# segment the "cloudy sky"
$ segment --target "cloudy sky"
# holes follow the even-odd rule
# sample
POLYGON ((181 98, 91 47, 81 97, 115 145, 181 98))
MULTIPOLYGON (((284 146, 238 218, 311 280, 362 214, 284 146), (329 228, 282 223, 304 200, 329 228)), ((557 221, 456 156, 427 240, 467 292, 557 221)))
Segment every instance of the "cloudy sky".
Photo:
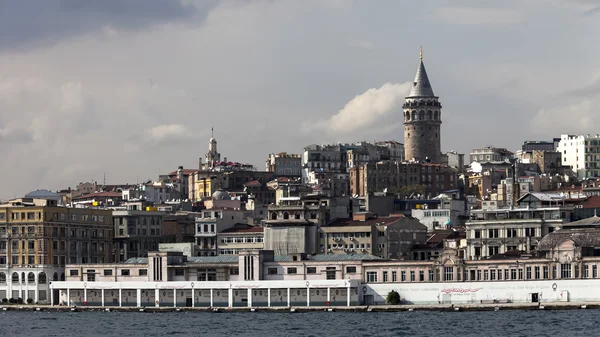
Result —
POLYGON ((263 169, 268 152, 300 152, 306 144, 336 141, 403 139, 401 105, 416 71, 420 44, 434 91, 443 104, 442 149, 469 152, 473 147, 493 145, 517 149, 522 141, 548 139, 564 133, 600 133, 593 116, 600 111, 600 45, 596 34, 600 31, 600 0, 515 0, 497 1, 425 0, 421 1, 271 0, 163 0, 0 0, 0 152, 2 159, 0 198, 16 197, 38 188, 53 189, 73 187, 79 182, 105 179, 112 184, 154 178, 181 165, 193 169, 207 150, 210 129, 214 126, 220 152, 230 160, 253 163, 263 169))

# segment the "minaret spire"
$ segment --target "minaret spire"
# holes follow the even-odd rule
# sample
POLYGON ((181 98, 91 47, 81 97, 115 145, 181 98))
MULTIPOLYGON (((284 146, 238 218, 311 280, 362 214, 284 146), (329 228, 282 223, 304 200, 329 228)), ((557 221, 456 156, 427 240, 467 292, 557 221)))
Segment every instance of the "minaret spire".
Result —
POLYGON ((214 138, 214 127, 211 127, 211 138, 214 138))
POLYGON ((424 59, 423 58, 423 49, 421 44, 420 51, 420 60, 424 59))

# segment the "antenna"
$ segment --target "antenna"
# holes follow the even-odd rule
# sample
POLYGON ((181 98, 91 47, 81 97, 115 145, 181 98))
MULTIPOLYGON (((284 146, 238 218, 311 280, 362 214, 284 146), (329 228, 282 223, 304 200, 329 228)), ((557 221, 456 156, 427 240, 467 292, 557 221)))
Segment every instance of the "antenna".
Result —
POLYGON ((106 186, 106 173, 104 172, 103 182, 103 186, 106 186))

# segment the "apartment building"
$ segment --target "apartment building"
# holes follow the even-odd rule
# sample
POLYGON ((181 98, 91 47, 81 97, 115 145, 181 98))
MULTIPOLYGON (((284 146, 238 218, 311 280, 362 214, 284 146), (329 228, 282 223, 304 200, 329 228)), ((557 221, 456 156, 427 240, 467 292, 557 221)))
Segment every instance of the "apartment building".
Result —
POLYGON ((5 204, 0 205, 0 298, 21 298, 43 303, 49 300, 49 281, 64 280, 64 266, 68 263, 100 263, 113 262, 112 254, 113 244, 112 212, 107 210, 84 208, 70 208, 57 206, 57 200, 22 198, 12 200, 5 204))
POLYGON ((174 242, 172 236, 163 237, 162 221, 166 213, 158 211, 154 208, 145 206, 143 202, 125 204, 126 210, 113 210, 115 253, 115 258, 117 262, 122 262, 130 258, 146 256, 148 251, 157 250, 160 242, 174 242))

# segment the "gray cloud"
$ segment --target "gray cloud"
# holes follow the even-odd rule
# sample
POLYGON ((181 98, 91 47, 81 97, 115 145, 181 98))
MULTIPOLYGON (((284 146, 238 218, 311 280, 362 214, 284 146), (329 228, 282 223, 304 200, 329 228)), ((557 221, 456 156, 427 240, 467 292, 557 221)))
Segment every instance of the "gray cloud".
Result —
POLYGON ((15 48, 30 48, 38 44, 50 45, 67 38, 91 32, 108 27, 115 29, 135 30, 162 23, 181 21, 192 21, 196 23, 202 22, 208 14, 217 4, 217 0, 204 0, 191 3, 174 0, 45 0, 34 1, 3 0, 0 4, 0 31, 4 32, 0 37, 0 51, 15 48))
MULTIPOLYGON (((124 183, 174 170, 179 164, 193 169, 208 149, 209 130, 214 126, 220 154, 230 160, 253 163, 262 170, 268 152, 300 153, 307 144, 392 139, 403 141, 401 102, 405 91, 398 86, 381 87, 385 83, 403 83, 414 78, 421 43, 425 48, 425 63, 435 91, 443 105, 442 148, 467 153, 474 147, 490 144, 516 149, 525 138, 549 139, 561 132, 593 132, 593 122, 583 126, 576 117, 587 118, 594 116, 597 98, 577 106, 578 96, 568 101, 563 93, 594 81, 589 69, 599 69, 600 49, 592 33, 600 28, 595 20, 581 20, 580 13, 533 2, 512 1, 498 14, 490 14, 496 25, 481 27, 426 19, 441 6, 436 2, 410 2, 388 1, 374 7, 370 2, 320 1, 224 1, 203 10, 204 0, 149 2, 150 9, 140 8, 142 1, 82 2, 39 1, 34 9, 31 1, 0 2, 0 43, 0 69, 0 144, 0 155, 20 164, 1 177, 0 198, 22 195, 36 188, 63 188, 92 179, 100 181, 105 171, 108 183, 124 183), (528 29, 499 23, 514 22, 511 15, 524 9, 537 15, 527 16, 528 29), (302 129, 303 125, 320 122, 326 127, 302 129), (346 124, 347 129, 329 126, 346 124), (420 34, 410 34, 416 26, 420 34)), ((466 11, 466 19, 483 20, 466 11)), ((499 6, 492 1, 479 7, 499 6)))

